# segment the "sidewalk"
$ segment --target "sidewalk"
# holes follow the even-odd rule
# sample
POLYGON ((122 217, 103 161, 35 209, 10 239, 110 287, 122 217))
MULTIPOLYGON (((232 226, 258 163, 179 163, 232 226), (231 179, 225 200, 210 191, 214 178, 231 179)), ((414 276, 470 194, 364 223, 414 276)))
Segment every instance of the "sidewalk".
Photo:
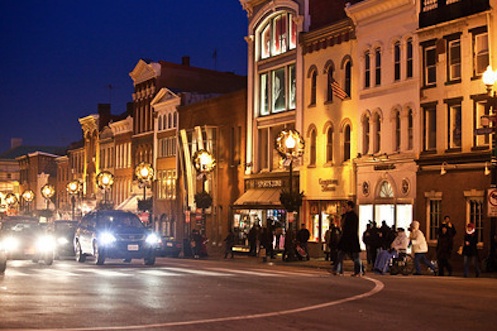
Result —
MULTIPOLYGON (((255 257, 242 254, 235 254, 233 259, 224 259, 224 249, 218 249, 215 247, 209 247, 209 256, 205 260, 218 260, 231 261, 239 263, 258 265, 273 265, 297 267, 318 269, 331 271, 331 261, 325 261, 324 258, 312 258, 307 261, 295 261, 287 262, 282 260, 281 255, 277 255, 275 259, 271 259, 268 257, 266 262, 264 262, 262 257, 255 257)), ((455 262, 453 264, 453 277, 463 277, 463 271, 462 266, 455 262)), ((343 263, 343 268, 346 273, 353 273, 353 261, 347 258, 343 263)), ((481 272, 480 277, 485 278, 493 278, 497 279, 497 272, 481 272)), ((470 268, 469 278, 475 278, 473 268, 470 268)), ((366 274, 376 274, 376 273, 367 270, 366 274)), ((388 274, 382 275, 378 274, 378 276, 391 276, 388 274)))

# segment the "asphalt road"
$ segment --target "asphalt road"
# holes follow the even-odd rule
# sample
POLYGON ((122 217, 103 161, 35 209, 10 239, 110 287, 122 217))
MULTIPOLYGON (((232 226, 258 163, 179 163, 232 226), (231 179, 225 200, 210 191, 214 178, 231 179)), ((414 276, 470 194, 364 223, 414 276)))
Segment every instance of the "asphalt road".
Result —
POLYGON ((106 265, 80 264, 71 260, 57 261, 51 266, 24 261, 10 261, 5 275, 0 276, 0 329, 73 330, 382 330, 493 330, 497 322, 497 280, 490 278, 474 278, 419 276, 392 276, 368 275, 361 278, 332 276, 327 270, 257 263, 246 263, 236 260, 194 260, 159 258, 155 266, 144 266, 141 260, 128 264, 115 260, 106 261, 106 265))

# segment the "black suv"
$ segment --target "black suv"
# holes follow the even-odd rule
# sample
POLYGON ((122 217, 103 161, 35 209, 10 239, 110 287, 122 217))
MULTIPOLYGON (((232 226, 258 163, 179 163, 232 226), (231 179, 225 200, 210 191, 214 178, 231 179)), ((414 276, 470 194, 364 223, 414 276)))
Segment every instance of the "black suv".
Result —
POLYGON ((85 262, 87 256, 94 256, 98 265, 104 264, 106 258, 111 258, 122 259, 126 262, 130 262, 133 259, 144 259, 145 265, 151 265, 155 264, 156 251, 160 243, 160 237, 144 226, 138 217, 134 213, 116 210, 101 210, 91 212, 83 217, 76 228, 74 239, 74 248, 77 262, 85 262))

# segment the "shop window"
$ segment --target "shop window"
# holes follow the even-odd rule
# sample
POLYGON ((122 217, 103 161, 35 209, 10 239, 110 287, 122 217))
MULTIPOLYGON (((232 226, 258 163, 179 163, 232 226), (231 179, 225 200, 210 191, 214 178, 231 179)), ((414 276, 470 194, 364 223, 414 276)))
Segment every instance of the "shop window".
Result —
POLYGON ((394 45, 394 81, 399 81, 401 78, 401 45, 399 41, 396 41, 394 45))
POLYGON ((293 19, 293 15, 288 13, 283 13, 273 17, 260 31, 258 38, 260 42, 260 59, 265 59, 282 54, 296 48, 297 42, 297 26, 293 19))
POLYGON ((484 216, 483 203, 483 191, 480 197, 468 197, 466 205, 468 218, 467 218, 469 222, 475 224, 475 228, 478 239, 478 242, 483 242, 486 234, 484 230, 483 220, 484 216))
POLYGON ((429 230, 427 236, 427 240, 436 240, 442 217, 441 212, 441 199, 433 198, 429 198, 427 203, 428 227, 429 230))

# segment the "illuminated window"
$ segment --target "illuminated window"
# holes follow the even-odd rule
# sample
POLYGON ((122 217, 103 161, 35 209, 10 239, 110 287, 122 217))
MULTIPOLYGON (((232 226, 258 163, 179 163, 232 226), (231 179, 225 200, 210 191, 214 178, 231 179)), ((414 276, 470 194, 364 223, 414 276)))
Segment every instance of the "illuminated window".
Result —
POLYGON ((259 99, 259 115, 264 116, 285 111, 291 109, 295 109, 296 103, 296 92, 295 69, 294 65, 278 68, 269 72, 261 73, 259 77, 260 90, 259 99))
POLYGON ((282 54, 296 48, 297 42, 297 26, 293 19, 293 15, 288 13, 284 13, 275 16, 261 29, 259 34, 260 48, 260 59, 265 59, 282 54))

